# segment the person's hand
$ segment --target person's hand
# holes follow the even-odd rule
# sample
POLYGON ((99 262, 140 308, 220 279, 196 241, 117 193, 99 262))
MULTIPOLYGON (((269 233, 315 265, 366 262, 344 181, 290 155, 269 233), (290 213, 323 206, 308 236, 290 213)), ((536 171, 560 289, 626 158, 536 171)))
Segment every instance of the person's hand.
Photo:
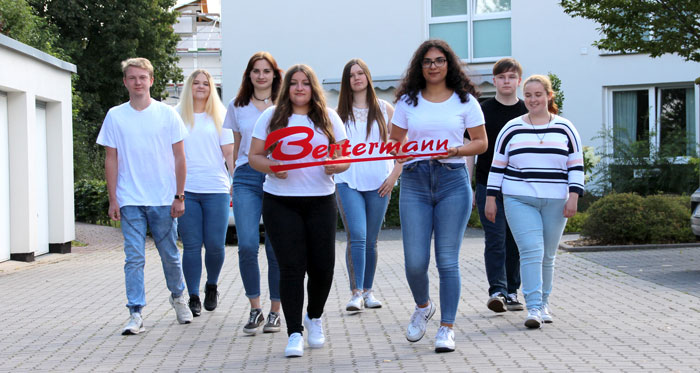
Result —
POLYGON ((114 201, 109 203, 108 214, 111 220, 116 221, 120 221, 120 208, 118 202, 114 201))
POLYGON ((447 154, 443 155, 437 155, 430 158, 436 160, 449 158, 457 156, 459 152, 459 147, 452 147, 447 149, 447 154))
MULTIPOLYGON (((332 175, 339 172, 340 170, 340 164, 332 164, 328 163, 330 164, 325 164, 323 165, 325 173, 325 174, 330 175, 332 175)), ((328 161, 333 159, 332 158, 327 158, 324 160, 328 161)))
MULTIPOLYGON (((288 172, 286 171, 280 171, 274 172, 276 171, 272 171, 271 175, 277 178, 282 179, 286 179, 288 176, 288 172)), ((278 163, 275 165, 282 165, 282 163, 278 163)))
POLYGON ((174 199, 172 204, 171 207, 171 217, 176 218, 177 218, 183 215, 185 210, 185 205, 184 200, 178 199, 174 199))
POLYGON ((378 190, 380 197, 386 197, 384 196, 389 195, 392 191, 398 177, 394 177, 392 172, 387 178, 386 178, 378 190))
POLYGON ((496 197, 494 196, 487 196, 484 211, 485 216, 487 220, 493 223, 495 223, 497 212, 496 197))
POLYGON ((579 195, 576 193, 569 193, 569 198, 565 204, 563 214, 565 218, 569 218, 574 216, 576 214, 577 210, 577 203, 579 195))

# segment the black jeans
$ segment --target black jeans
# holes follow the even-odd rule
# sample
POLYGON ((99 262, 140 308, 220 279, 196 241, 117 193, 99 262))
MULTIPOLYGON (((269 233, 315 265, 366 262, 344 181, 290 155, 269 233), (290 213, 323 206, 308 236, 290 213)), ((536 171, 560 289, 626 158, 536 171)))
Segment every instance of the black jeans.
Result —
POLYGON ((305 274, 308 274, 307 290, 308 294, 307 312, 310 319, 321 317, 331 288, 334 270, 335 256, 335 235, 337 220, 337 212, 334 194, 315 197, 297 197, 277 196, 265 192, 263 199, 263 217, 265 228, 275 253, 280 269, 280 294, 282 306, 286 321, 288 334, 303 332, 302 317, 304 298, 304 286, 305 274))
POLYGON ((484 212, 486 197, 486 185, 476 184, 476 202, 485 235, 485 250, 484 255, 486 272, 489 284, 489 295, 499 292, 505 295, 509 293, 516 293, 521 284, 518 248, 507 223, 502 194, 496 198, 497 210, 496 222, 492 223, 485 218, 484 212))

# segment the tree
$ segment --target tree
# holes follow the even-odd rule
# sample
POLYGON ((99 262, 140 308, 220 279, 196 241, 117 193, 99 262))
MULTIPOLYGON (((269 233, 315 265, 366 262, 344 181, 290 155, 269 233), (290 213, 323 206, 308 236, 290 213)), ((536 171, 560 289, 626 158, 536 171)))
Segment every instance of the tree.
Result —
POLYGON ((57 30, 49 26, 45 20, 35 14, 33 8, 24 0, 0 0, 0 33, 28 45, 59 58, 66 59, 67 57, 63 51, 56 46, 58 38, 57 30))
POLYGON ((66 53, 77 67, 77 78, 73 84, 78 97, 73 103, 79 108, 74 120, 74 167, 76 180, 87 178, 102 178, 104 153, 95 142, 99 129, 108 109, 128 100, 128 93, 123 86, 120 62, 131 57, 146 57, 152 62, 155 72, 155 79, 151 93, 155 99, 164 98, 167 81, 182 81, 182 73, 177 64, 176 46, 179 37, 171 29, 177 18, 176 12, 170 10, 176 0, 28 0, 38 15, 44 18, 51 27, 55 27, 59 34, 58 44, 66 53))
POLYGON ((572 16, 590 19, 600 24, 599 30, 603 37, 593 44, 599 48, 615 52, 628 53, 645 53, 654 57, 673 52, 688 61, 700 62, 700 1, 694 0, 561 0, 561 5, 566 13, 572 16))

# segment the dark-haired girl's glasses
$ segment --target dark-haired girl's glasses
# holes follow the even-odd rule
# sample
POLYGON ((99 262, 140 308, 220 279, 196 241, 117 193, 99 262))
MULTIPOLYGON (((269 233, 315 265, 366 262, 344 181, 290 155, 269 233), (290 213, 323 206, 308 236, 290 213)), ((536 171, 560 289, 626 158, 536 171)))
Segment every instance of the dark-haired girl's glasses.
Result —
POLYGON ((430 68, 433 64, 437 67, 442 67, 446 64, 447 60, 444 58, 440 57, 433 60, 427 58, 422 60, 422 67, 425 68, 430 68))

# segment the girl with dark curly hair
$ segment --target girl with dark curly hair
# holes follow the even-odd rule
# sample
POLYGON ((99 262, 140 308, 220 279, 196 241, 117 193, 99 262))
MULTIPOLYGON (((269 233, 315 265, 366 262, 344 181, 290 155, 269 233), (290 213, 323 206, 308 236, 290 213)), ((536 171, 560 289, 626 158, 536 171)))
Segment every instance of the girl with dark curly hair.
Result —
POLYGON ((441 323, 436 336, 435 352, 450 352, 455 350, 453 326, 460 296, 459 252, 472 206, 472 192, 464 156, 479 154, 488 149, 483 114, 477 100, 478 92, 465 73, 458 57, 446 42, 439 40, 429 40, 421 44, 413 56, 396 94, 397 104, 392 121, 391 140, 402 143, 409 139, 418 143, 446 143, 445 154, 427 159, 409 157, 419 153, 406 144, 408 158, 404 159, 399 201, 406 275, 416 306, 406 332, 406 337, 411 343, 420 340, 425 333, 428 321, 437 310, 429 295, 428 270, 430 259, 431 237, 434 231, 435 257, 440 280, 441 323), (464 145, 465 129, 472 141, 464 145))

